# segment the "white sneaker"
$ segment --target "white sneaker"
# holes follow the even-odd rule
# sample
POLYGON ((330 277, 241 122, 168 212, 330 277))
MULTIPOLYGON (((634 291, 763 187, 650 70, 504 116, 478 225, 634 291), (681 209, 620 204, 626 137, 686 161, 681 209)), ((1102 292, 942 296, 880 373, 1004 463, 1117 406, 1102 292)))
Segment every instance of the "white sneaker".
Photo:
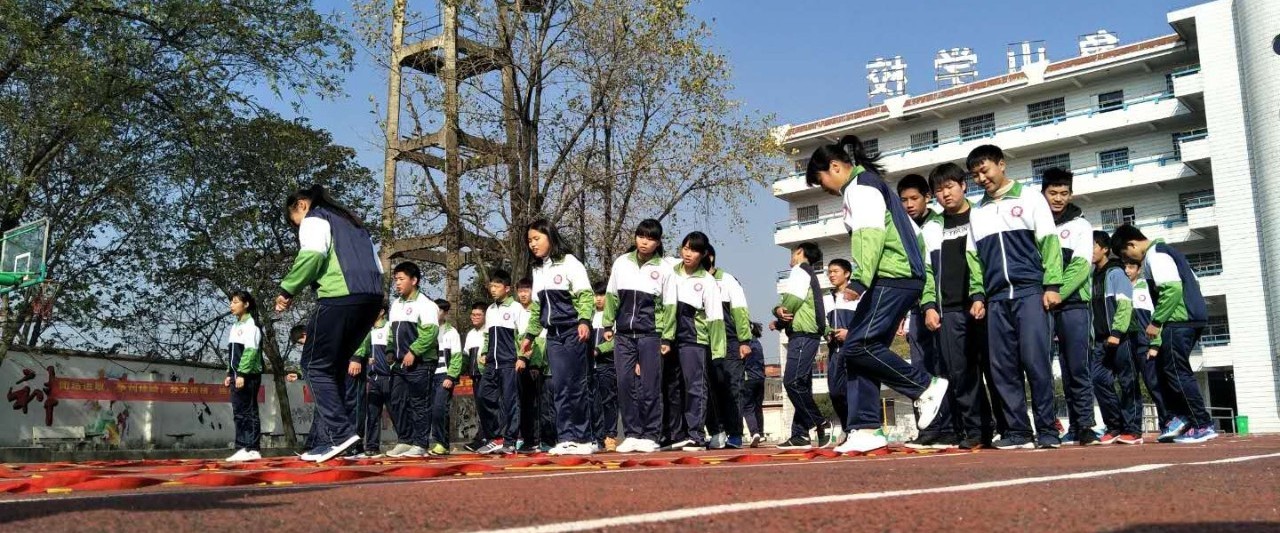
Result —
POLYGON ((694 441, 690 439, 683 439, 685 440, 678 441, 664 448, 669 451, 680 451, 686 446, 692 445, 694 441))
POLYGON ((247 456, 246 460, 250 461, 263 459, 260 452, 255 450, 248 450, 246 456, 247 456))
POLYGON ((575 446, 575 444, 571 442, 566 441, 559 443, 550 449, 547 453, 554 456, 566 455, 570 454, 568 452, 571 447, 575 446))
POLYGON ((638 440, 631 437, 627 437, 616 447, 615 451, 622 453, 632 453, 636 451, 637 442, 638 440))
POLYGON ((848 435, 844 443, 834 449, 835 452, 843 454, 852 452, 865 453, 887 447, 888 442, 886 438, 880 430, 870 431, 859 430, 853 432, 848 435))
POLYGON ((347 439, 340 443, 331 447, 320 456, 316 458, 316 462, 321 463, 333 458, 340 456, 351 446, 358 442, 361 438, 357 435, 352 435, 347 439))
POLYGON ((706 447, 708 449, 724 449, 727 437, 725 433, 721 432, 716 434, 712 436, 708 443, 706 447))
POLYGON ((948 379, 937 377, 933 377, 931 383, 914 403, 920 414, 917 423, 918 430, 924 430, 933 422, 941 407, 946 395, 948 384, 948 379))
POLYGON ((636 452, 643 453, 654 453, 660 451, 660 446, 656 441, 649 439, 637 439, 637 443, 635 449, 636 452))
POLYGON ((419 458, 427 456, 427 450, 420 446, 415 445, 410 447, 407 451, 403 453, 400 457, 419 458))
POLYGON ((248 454, 249 452, 244 448, 238 450, 233 454, 229 457, 224 460, 227 462, 241 462, 249 460, 248 454))
POLYGON ((752 435, 750 443, 750 448, 758 448, 764 441, 764 437, 760 434, 756 434, 752 435))
POLYGON ((597 446, 593 443, 573 443, 571 442, 564 455, 580 455, 584 456, 591 455, 598 450, 597 446))
POLYGON ((397 443, 391 450, 386 453, 386 457, 395 458, 401 457, 408 451, 413 447, 409 444, 401 443, 397 443))

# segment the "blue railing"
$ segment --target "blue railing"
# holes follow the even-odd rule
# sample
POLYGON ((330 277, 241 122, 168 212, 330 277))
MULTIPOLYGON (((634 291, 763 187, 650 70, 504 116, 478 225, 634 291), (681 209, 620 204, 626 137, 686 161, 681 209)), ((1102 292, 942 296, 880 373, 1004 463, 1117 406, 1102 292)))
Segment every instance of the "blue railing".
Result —
POLYGON ((1177 78, 1191 75, 1201 72, 1201 64, 1196 64, 1194 65, 1189 65, 1175 70, 1170 73, 1173 78, 1177 78))
POLYGON ((1204 347, 1212 347, 1228 345, 1230 341, 1230 334, 1228 333, 1221 334, 1205 335, 1201 337, 1200 344, 1204 347))
POLYGON ((1202 265, 1204 266, 1191 265, 1191 268, 1197 277, 1208 277, 1222 274, 1223 269, 1221 264, 1216 265, 1202 265))
POLYGON ((808 225, 823 223, 832 219, 836 219, 841 217, 844 215, 838 213, 832 214, 822 215, 816 218, 803 221, 786 220, 780 221, 775 224, 775 232, 794 227, 800 227, 808 225))

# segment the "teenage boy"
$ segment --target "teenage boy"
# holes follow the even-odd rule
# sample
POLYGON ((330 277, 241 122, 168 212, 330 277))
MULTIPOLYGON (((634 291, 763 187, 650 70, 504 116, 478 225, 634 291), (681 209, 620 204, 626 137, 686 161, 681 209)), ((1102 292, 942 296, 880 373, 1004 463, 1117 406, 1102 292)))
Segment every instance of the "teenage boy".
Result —
POLYGON ((504 271, 496 270, 490 273, 488 288, 492 302, 487 309, 484 323, 487 331, 483 360, 485 380, 498 389, 499 407, 497 422, 492 434, 493 440, 476 451, 482 454, 513 454, 520 433, 522 408, 520 384, 517 376, 526 370, 527 358, 518 355, 517 343, 522 325, 528 322, 524 309, 511 295, 511 275, 504 271))
POLYGON ((1134 226, 1127 224, 1116 229, 1112 237, 1113 249, 1128 260, 1143 261, 1143 273, 1154 285, 1156 306, 1146 332, 1150 342, 1148 357, 1156 357, 1166 383, 1165 407, 1174 415, 1159 436, 1159 442, 1198 443, 1218 437, 1189 362, 1190 353, 1198 341, 1207 322, 1207 308, 1197 279, 1184 255, 1160 239, 1149 240, 1134 226))
POLYGON ((1142 444, 1140 401, 1131 353, 1129 326, 1133 316, 1132 298, 1133 288, 1120 261, 1110 254, 1110 237, 1104 231, 1094 231, 1092 261, 1094 266, 1092 312, 1095 343, 1091 369, 1095 394, 1107 430, 1100 440, 1100 444, 1142 444))
POLYGON ((398 295, 392 300, 389 317, 390 325, 390 341, 395 347, 395 365, 393 372, 398 370, 401 379, 393 380, 392 397, 393 409, 401 413, 396 419, 404 421, 405 432, 397 425, 397 433, 406 449, 399 445, 387 455, 394 457, 422 457, 426 455, 430 442, 430 418, 432 395, 431 386, 437 361, 439 334, 439 310, 435 303, 420 292, 418 286, 421 275, 419 267, 411 262, 402 262, 393 269, 393 283, 398 295))
POLYGON ((744 361, 744 371, 743 398, 741 410, 743 414, 747 429, 751 433, 750 446, 754 448, 758 447, 764 442, 763 431, 763 405, 765 381, 763 350, 760 340, 763 328, 763 324, 756 322, 751 322, 752 339, 749 343, 751 351, 744 361))
POLYGON ((591 409, 591 432, 596 443, 603 451, 612 452, 617 449, 618 405, 618 384, 613 351, 613 342, 605 340, 604 313, 607 297, 607 282, 595 282, 593 286, 595 309, 593 316, 592 348, 593 360, 592 369, 589 375, 589 385, 591 409))
MULTIPOLYGON (((363 426, 361 432, 364 453, 370 457, 380 457, 381 423, 384 409, 391 413, 397 412, 391 407, 392 391, 392 370, 387 351, 390 326, 387 320, 387 309, 385 301, 374 326, 358 349, 355 355, 363 361, 364 371, 367 378, 366 391, 366 412, 363 420, 358 420, 363 426)), ((393 425, 397 432, 403 432, 402 421, 393 420, 393 425)), ((401 452, 407 451, 407 446, 401 452)))
POLYGON ((971 270, 982 274, 984 294, 975 294, 971 312, 978 318, 987 317, 989 347, 993 378, 1001 400, 1001 410, 1007 429, 993 445, 998 449, 1057 448, 1062 444, 1055 423, 1054 387, 1051 365, 1049 311, 1061 304, 1062 252, 1052 213, 1044 198, 1007 177, 1004 153, 995 145, 982 145, 971 151, 966 163, 976 182, 986 190, 985 196, 973 207, 967 250, 971 270), (1034 429, 1027 415, 1025 386, 1029 382, 1035 421, 1034 429))
MULTIPOLYGON (((1136 374, 1140 376, 1156 409, 1158 428, 1163 428, 1171 421, 1164 402, 1165 385, 1155 358, 1148 358, 1149 340, 1146 334, 1146 328, 1150 325, 1155 306, 1148 287, 1148 280, 1142 277, 1142 263, 1124 259, 1125 273, 1134 286, 1133 297, 1134 315, 1130 325, 1131 353, 1136 374)), ((1138 403, 1141 409, 1143 399, 1139 396, 1138 403)))
POLYGON ((815 243, 805 242, 794 247, 791 259, 791 270, 779 303, 773 311, 787 335, 788 343, 783 378, 784 390, 794 409, 790 438, 777 447, 781 449, 811 449, 809 431, 818 427, 823 420, 812 393, 812 380, 813 368, 821 337, 826 333, 826 317, 820 286, 812 265, 822 265, 822 252, 815 243))
POLYGON ((450 423, 450 411, 453 388, 461 376, 464 354, 459 333, 450 322, 451 303, 438 298, 435 302, 440 311, 439 317, 440 331, 439 355, 432 383, 433 398, 431 406, 431 446, 428 451, 429 455, 438 456, 448 455, 451 442, 449 427, 450 423))
POLYGON ((743 393, 744 360, 749 355, 751 338, 750 315, 744 289, 737 278, 718 266, 714 246, 709 246, 708 255, 712 267, 709 272, 716 281, 722 301, 722 309, 726 333, 726 357, 711 360, 708 366, 710 381, 711 402, 707 425, 712 434, 710 448, 741 448, 743 439, 743 417, 740 409, 743 393))
POLYGON ((487 304, 476 302, 470 306, 469 319, 471 328, 467 332, 463 346, 473 384, 473 393, 477 414, 477 427, 475 438, 465 446, 466 451, 475 452, 493 440, 498 424, 498 415, 501 403, 501 391, 498 385, 486 379, 484 359, 485 355, 485 341, 486 333, 485 324, 487 304))

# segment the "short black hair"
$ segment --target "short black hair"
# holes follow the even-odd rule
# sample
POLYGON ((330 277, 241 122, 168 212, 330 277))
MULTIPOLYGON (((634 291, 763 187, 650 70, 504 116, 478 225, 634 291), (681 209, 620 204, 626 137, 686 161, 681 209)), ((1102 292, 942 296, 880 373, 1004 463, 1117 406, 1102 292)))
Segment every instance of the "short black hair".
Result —
POLYGON ((1109 251, 1112 249, 1111 238, 1107 232, 1099 230, 1095 230, 1093 233, 1094 244, 1109 251))
POLYGON ((758 339, 762 334, 763 329, 763 325, 759 322, 751 322, 750 325, 751 332, 754 339, 758 339))
POLYGON ((897 192, 900 197, 906 190, 912 189, 916 189, 921 196, 929 196, 931 193, 928 183, 924 177, 918 174, 909 174, 901 179, 897 185, 897 192))
POLYGON ((1124 224, 1114 230, 1111 237, 1111 250, 1118 251, 1125 249, 1130 242, 1141 241, 1147 240, 1147 237, 1136 227, 1130 224, 1124 224))
POLYGON ((716 252, 715 248, 712 244, 708 243, 707 246, 706 256, 707 256, 709 264, 712 268, 716 266, 716 252))
POLYGON ((447 312, 451 310, 451 304, 447 300, 443 299, 437 299, 433 301, 437 306, 441 312, 447 312))
POLYGON ((980 166, 983 162, 999 163, 1005 160, 1003 152, 999 147, 991 144, 986 144, 974 148, 969 154, 966 161, 966 166, 970 171, 980 166))
POLYGON ((846 272, 852 273, 852 265, 849 261, 842 258, 836 258, 828 261, 828 268, 834 266, 842 268, 846 272))
POLYGON ((532 279, 528 277, 524 277, 519 280, 516 284, 516 289, 532 289, 533 284, 532 279))
POLYGON ((289 336, 289 342, 293 344, 297 344, 301 342, 302 337, 305 335, 307 326, 306 323, 300 323, 295 325, 290 329, 289 336))
POLYGON ((710 255, 711 249, 711 244, 707 235, 700 231, 693 231, 686 235, 681 243, 681 248, 688 248, 702 255, 699 266, 702 270, 710 270, 713 266, 710 255))
POLYGON ((512 277, 510 273, 502 269, 495 269, 489 273, 489 281, 492 283, 496 282, 508 287, 510 287, 512 283, 512 277))
POLYGON ((475 302, 470 305, 470 311, 474 311, 478 310, 484 312, 488 309, 488 304, 481 302, 475 302))
POLYGON ((421 279, 421 270, 419 266, 411 261, 406 261, 398 264, 393 268, 393 275, 397 273, 402 273, 411 278, 416 279, 421 279))
POLYGON ((1042 190, 1052 186, 1066 186, 1069 191, 1072 190, 1073 180, 1073 174, 1069 171, 1056 167, 1052 167, 1044 171, 1042 175, 1042 190))
POLYGON ((602 281, 597 281, 592 284, 593 292, 596 295, 604 295, 607 291, 607 283, 602 281))
POLYGON ((640 222, 635 229, 634 235, 637 237, 645 237, 659 242, 655 251, 655 256, 660 257, 665 257, 665 250, 662 243, 663 233, 663 227, 659 221, 655 219, 645 219, 640 222))
POLYGON ((801 250, 805 257, 807 263, 811 265, 819 265, 822 263, 823 257, 821 250, 817 245, 811 242, 803 242, 793 248, 793 250, 801 250))
POLYGON ((970 173, 955 163, 948 162, 937 166, 930 172, 929 181, 931 188, 935 191, 943 187, 946 182, 951 181, 958 183, 963 187, 967 187, 966 181, 970 175, 970 173))

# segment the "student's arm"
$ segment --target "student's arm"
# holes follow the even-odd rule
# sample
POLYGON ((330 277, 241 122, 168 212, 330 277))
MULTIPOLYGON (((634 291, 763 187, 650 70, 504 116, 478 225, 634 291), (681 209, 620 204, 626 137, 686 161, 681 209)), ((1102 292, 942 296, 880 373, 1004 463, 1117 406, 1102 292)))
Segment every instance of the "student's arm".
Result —
POLYGON ((438 314, 435 305, 426 305, 420 314, 417 326, 418 338, 409 346, 409 351, 413 353, 416 359, 421 361, 423 357, 435 354, 439 346, 439 337, 438 314))
POLYGON ((851 259, 853 266, 850 282, 851 288, 859 294, 864 294, 876 275, 886 239, 886 222, 888 211, 884 198, 877 190, 859 184, 850 184, 845 193, 845 204, 850 214, 846 216, 846 222, 849 227, 851 242, 851 259))
POLYGON ((978 253, 972 227, 972 225, 966 243, 966 261, 969 272, 969 276, 968 291, 970 300, 976 302, 985 301, 985 289, 983 279, 983 272, 984 266, 978 253))
POLYGON ((722 301, 719 290, 718 284, 712 280, 705 286, 703 304, 706 316, 706 324, 709 347, 713 358, 725 357, 727 348, 726 333, 723 312, 722 301))
POLYGON ((446 356, 448 362, 446 372, 448 378, 456 382, 460 377, 464 363, 465 352, 459 348, 456 330, 450 340, 450 347, 447 351, 446 356))
POLYGON ((592 325, 592 320, 595 310, 594 294, 588 274, 584 266, 575 258, 568 271, 570 286, 573 291, 574 308, 577 312, 579 324, 586 325, 589 329, 592 325))
POLYGON ((371 332, 367 333, 360 345, 356 350, 350 360, 350 362, 363 363, 369 357, 372 352, 371 336, 371 332))
POLYGON ((617 261, 615 261, 614 266, 611 271, 607 284, 605 303, 603 311, 602 326, 603 329, 611 329, 616 321, 617 313, 620 303, 617 286, 617 261))
POLYGON ((228 353, 227 366, 226 373, 227 377, 233 377, 237 370, 240 357, 237 353, 237 344, 234 338, 235 325, 233 325, 231 331, 228 335, 228 345, 227 343, 228 353))
POLYGON ((752 338, 750 324, 750 315, 744 290, 739 281, 735 278, 729 278, 733 281, 724 289, 729 292, 730 300, 730 317, 726 317, 726 320, 732 320, 738 335, 739 341, 743 343, 749 342, 752 338))
POLYGON ((528 316, 527 323, 524 333, 527 338, 532 341, 537 338, 543 329, 540 323, 541 310, 538 295, 534 292, 530 306, 525 312, 528 316))
POLYGON ((1093 243, 1092 238, 1092 226, 1087 223, 1073 224, 1072 233, 1068 238, 1072 241, 1072 247, 1074 255, 1063 271, 1063 284, 1061 290, 1063 296, 1074 294, 1082 288, 1089 280, 1091 267, 1090 258, 1093 243))
POLYGON ((299 227, 299 251, 288 274, 283 279, 280 286, 281 291, 286 297, 291 298, 305 288, 318 280, 323 272, 332 244, 331 228, 329 222, 319 217, 305 217, 299 227))
POLYGON ((255 374, 260 373, 263 367, 262 362, 262 356, 259 348, 261 340, 261 330, 255 324, 250 335, 240 359, 238 374, 255 374))
POLYGON ((1133 313, 1132 297, 1133 293, 1133 285, 1121 269, 1112 269, 1106 277, 1107 291, 1114 295, 1116 304, 1114 317, 1111 324, 1110 333, 1112 337, 1122 338, 1129 328, 1133 313))
MULTIPOLYGON (((932 241, 933 226, 938 223, 932 219, 926 222, 924 230, 918 240, 921 246, 922 257, 925 269, 925 285, 921 297, 920 304, 923 311, 932 310, 938 312, 937 299, 937 284, 934 271, 932 257, 930 251, 935 245, 932 241)), ((941 257, 941 251, 938 256, 941 257)))
POLYGON ((802 306, 810 295, 811 289, 811 283, 803 269, 799 268, 793 267, 789 276, 784 285, 784 289, 778 306, 784 309, 789 313, 794 314, 802 306))
POLYGON ((1051 211, 1044 197, 1028 192, 1026 205, 1032 212, 1035 236, 1044 271, 1043 285, 1045 290, 1065 294, 1062 290, 1063 280, 1063 265, 1061 243, 1056 228, 1051 211))

